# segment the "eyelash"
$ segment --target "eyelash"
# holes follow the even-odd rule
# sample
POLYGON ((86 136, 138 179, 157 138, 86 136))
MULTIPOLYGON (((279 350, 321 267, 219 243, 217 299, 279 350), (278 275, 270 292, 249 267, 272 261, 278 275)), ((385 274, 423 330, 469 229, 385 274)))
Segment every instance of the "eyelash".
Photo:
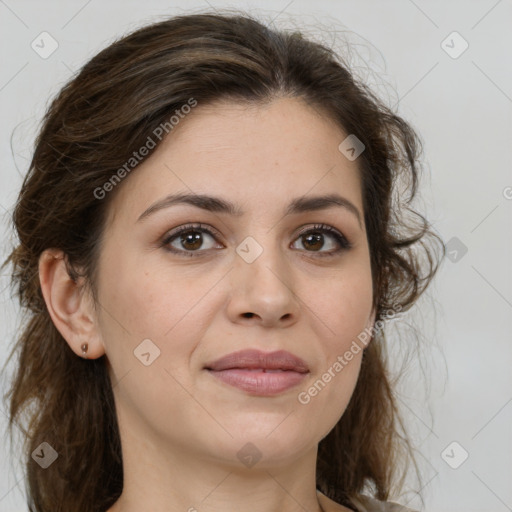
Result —
MULTIPOLYGON (((189 251, 176 249, 169 246, 170 242, 183 233, 192 232, 198 232, 210 234, 214 239, 219 236, 219 233, 211 228, 206 228, 204 224, 188 224, 181 226, 164 237, 161 244, 166 250, 177 255, 187 257, 196 257, 198 252, 200 255, 205 250, 189 251)), ((331 257, 336 255, 343 251, 351 249, 353 245, 344 236, 331 226, 324 224, 315 224, 314 226, 302 231, 298 234, 297 239, 305 235, 312 233, 326 233, 333 236, 338 243, 340 247, 333 251, 325 252, 305 251, 314 253, 319 257, 331 257)))

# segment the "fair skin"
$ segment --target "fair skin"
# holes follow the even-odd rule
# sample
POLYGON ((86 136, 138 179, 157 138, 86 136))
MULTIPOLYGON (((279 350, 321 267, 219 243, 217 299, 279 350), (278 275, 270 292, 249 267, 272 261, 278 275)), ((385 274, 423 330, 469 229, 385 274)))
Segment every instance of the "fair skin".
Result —
POLYGON ((121 497, 107 512, 266 511, 348 511, 316 492, 315 471, 318 443, 334 427, 346 408, 358 378, 362 351, 307 404, 298 402, 299 393, 311 387, 364 330, 373 325, 371 270, 357 161, 349 161, 337 148, 346 135, 334 123, 297 99, 285 98, 264 106, 243 106, 235 104, 198 105, 118 187, 109 210, 97 275, 98 306, 95 310, 91 296, 68 278, 60 252, 52 249, 42 254, 39 268, 42 291, 53 321, 73 351, 80 357, 82 343, 89 343, 88 358, 106 355, 114 393, 122 444, 124 487, 121 497), (211 360, 248 347, 267 352, 284 349, 306 360, 310 370, 302 384, 272 397, 253 395, 215 379, 203 366, 211 360), (245 212, 240 216, 204 210, 188 204, 179 204, 160 209, 138 221, 140 215, 161 198, 177 193, 208 194, 234 203, 245 212), (285 215, 285 209, 294 198, 339 193, 357 208, 361 222, 348 208, 330 207, 285 215), (200 223, 213 234, 202 233, 202 244, 181 244, 179 235, 166 245, 182 253, 171 253, 160 243, 172 229, 190 223, 200 223), (331 226, 352 242, 352 248, 333 252, 341 247, 332 233, 323 233, 323 245, 307 239, 301 232, 312 230, 317 222, 331 226), (159 348, 161 354, 147 367, 133 353, 146 338, 159 348), (264 251, 249 264, 235 250, 250 235, 264 251), (262 458, 250 468, 241 463, 236 453, 250 441, 262 458))

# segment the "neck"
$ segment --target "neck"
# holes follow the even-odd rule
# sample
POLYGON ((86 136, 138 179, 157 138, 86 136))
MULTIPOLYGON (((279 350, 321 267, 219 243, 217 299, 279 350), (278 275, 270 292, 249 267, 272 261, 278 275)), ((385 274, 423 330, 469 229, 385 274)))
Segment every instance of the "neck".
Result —
POLYGON ((162 443, 162 439, 152 439, 135 431, 133 423, 129 430, 122 430, 121 437, 123 452, 123 491, 119 499, 108 512, 139 512, 146 509, 155 512, 212 512, 220 510, 224 512, 260 512, 264 511, 273 512, 323 512, 316 489, 316 467, 317 447, 311 448, 285 461, 262 460, 251 467, 245 467, 235 456, 232 461, 216 460, 211 456, 192 452, 189 447, 183 447, 162 443))

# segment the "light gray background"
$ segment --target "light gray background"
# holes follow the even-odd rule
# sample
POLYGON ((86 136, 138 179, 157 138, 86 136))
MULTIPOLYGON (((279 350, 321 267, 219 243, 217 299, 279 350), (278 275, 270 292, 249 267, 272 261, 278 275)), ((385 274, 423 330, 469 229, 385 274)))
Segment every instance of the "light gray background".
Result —
MULTIPOLYGON (((512 292, 511 258, 512 254, 512 4, 510 0, 454 1, 399 0, 382 2, 366 1, 291 0, 227 3, 222 2, 128 1, 26 1, 0 0, 0 35, 1 40, 0 99, 2 118, 0 142, 0 214, 2 221, 2 259, 10 246, 9 215, 30 158, 34 136, 48 102, 75 71, 116 37, 165 15, 230 6, 273 17, 278 28, 291 23, 306 28, 306 32, 333 44, 333 37, 318 27, 322 25, 343 33, 354 45, 350 59, 359 75, 365 79, 418 130, 424 142, 426 173, 422 186, 421 208, 447 243, 455 236, 467 249, 467 253, 445 261, 428 295, 410 314, 389 326, 391 339, 395 327, 407 329, 408 324, 418 325, 422 338, 421 360, 427 368, 425 380, 418 365, 412 365, 400 389, 399 402, 416 445, 423 474, 424 510, 440 512, 504 512, 512 509, 512 354, 511 334, 512 292), (48 59, 42 59, 30 46, 43 30, 49 32, 60 46, 48 59), (450 57, 441 44, 454 30, 469 43, 468 49, 457 58, 450 57), (457 469, 451 468, 462 461, 463 449, 470 455, 457 469)), ((9 459, 4 441, 0 455, 0 512, 25 511, 19 458, 9 459)), ((3 363, 17 328, 17 308, 10 297, 6 275, 1 276, 0 353, 3 363)), ((418 500, 411 492, 399 500, 420 509, 418 500)), ((453 52, 461 48, 459 39, 447 40, 453 52)), ((2 406, 0 421, 5 436, 6 413, 2 406)), ((2 393, 7 387, 3 376, 2 393)))

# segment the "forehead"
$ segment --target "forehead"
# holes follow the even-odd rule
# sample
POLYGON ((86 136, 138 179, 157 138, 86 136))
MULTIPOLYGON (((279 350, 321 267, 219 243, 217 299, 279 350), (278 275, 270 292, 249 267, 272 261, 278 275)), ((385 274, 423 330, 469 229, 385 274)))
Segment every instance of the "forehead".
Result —
POLYGON ((196 107, 182 119, 142 163, 138 164, 118 189, 111 208, 111 220, 116 216, 131 216, 135 222, 138 215, 154 201, 174 192, 206 194, 229 198, 245 211, 253 209, 260 212, 281 209, 288 198, 337 192, 348 198, 362 211, 359 169, 355 161, 349 161, 337 148, 348 135, 331 118, 297 98, 282 98, 263 105, 243 105, 224 101, 196 107))

